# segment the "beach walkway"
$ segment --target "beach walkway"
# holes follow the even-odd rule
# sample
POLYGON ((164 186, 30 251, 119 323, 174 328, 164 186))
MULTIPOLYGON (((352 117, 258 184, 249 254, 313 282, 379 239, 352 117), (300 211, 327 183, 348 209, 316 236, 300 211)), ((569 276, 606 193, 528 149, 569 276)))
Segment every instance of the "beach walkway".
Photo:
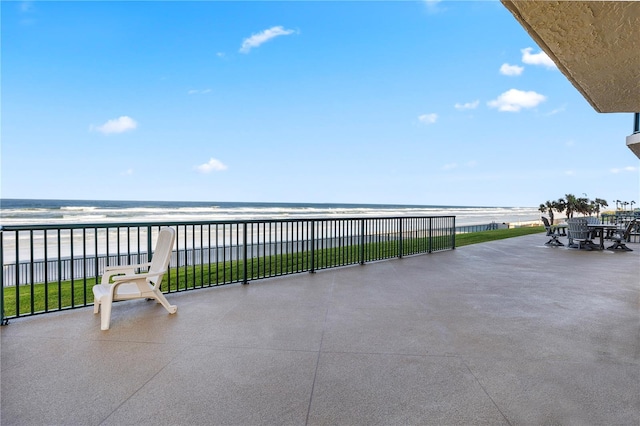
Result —
POLYGON ((638 425, 640 409, 640 243, 630 243, 633 253, 591 252, 545 246, 544 233, 463 247, 448 251, 284 277, 168 295, 170 302, 178 305, 178 314, 169 316, 161 306, 142 300, 115 304, 110 331, 100 331, 100 316, 89 308, 13 320, 1 330, 1 425, 382 425, 419 424, 438 425, 515 424, 638 425))

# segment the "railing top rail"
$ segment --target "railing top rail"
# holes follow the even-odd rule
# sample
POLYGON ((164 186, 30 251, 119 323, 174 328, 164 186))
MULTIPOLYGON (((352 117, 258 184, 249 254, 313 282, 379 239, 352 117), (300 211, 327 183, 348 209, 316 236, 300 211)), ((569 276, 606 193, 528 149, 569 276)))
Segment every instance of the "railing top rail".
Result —
POLYGON ((51 230, 64 229, 108 228, 147 227, 175 226, 194 225, 220 225, 237 224, 274 223, 313 222, 335 220, 350 220, 413 219, 444 218, 456 218, 452 215, 445 215, 441 216, 375 216, 341 217, 290 218, 282 219, 258 219, 236 220, 193 221, 174 221, 152 222, 112 222, 94 223, 40 224, 18 225, 6 225, 0 226, 0 232, 7 231, 51 230))

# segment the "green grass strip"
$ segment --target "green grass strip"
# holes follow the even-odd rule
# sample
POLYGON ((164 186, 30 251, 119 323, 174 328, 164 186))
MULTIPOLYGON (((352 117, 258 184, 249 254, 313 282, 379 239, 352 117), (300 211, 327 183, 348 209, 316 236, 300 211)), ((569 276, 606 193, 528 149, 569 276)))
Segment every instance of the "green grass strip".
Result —
POLYGON ((503 239, 516 237, 544 232, 545 228, 541 226, 537 226, 535 227, 526 227, 494 230, 463 234, 458 234, 456 237, 456 246, 458 247, 503 239))

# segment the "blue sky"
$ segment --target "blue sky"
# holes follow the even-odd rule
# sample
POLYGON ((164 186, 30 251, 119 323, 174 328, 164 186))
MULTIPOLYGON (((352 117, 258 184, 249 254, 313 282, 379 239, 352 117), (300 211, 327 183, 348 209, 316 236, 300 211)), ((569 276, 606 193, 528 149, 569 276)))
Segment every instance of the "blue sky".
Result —
POLYGON ((507 10, 497 1, 459 2, 267 2, 144 2, 1 2, 2 198, 22 198, 416 204, 433 205, 532 206, 570 194, 608 200, 640 201, 639 161, 624 144, 633 127, 633 114, 598 114, 550 62, 507 10))

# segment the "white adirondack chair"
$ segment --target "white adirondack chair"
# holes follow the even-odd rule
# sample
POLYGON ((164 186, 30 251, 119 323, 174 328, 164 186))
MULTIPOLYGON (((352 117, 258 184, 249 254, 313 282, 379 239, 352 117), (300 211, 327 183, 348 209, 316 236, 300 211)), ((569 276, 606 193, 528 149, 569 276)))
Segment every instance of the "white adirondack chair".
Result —
POLYGON ((110 325, 112 301, 141 298, 154 299, 159 303, 171 314, 177 312, 177 306, 170 304, 160 290, 162 279, 168 268, 175 239, 175 230, 166 226, 160 230, 151 262, 140 264, 116 266, 107 266, 102 276, 101 283, 93 287, 94 299, 94 314, 98 313, 101 308, 101 330, 108 330, 110 325), (136 273, 139 269, 148 267, 148 271, 143 273, 136 273))

